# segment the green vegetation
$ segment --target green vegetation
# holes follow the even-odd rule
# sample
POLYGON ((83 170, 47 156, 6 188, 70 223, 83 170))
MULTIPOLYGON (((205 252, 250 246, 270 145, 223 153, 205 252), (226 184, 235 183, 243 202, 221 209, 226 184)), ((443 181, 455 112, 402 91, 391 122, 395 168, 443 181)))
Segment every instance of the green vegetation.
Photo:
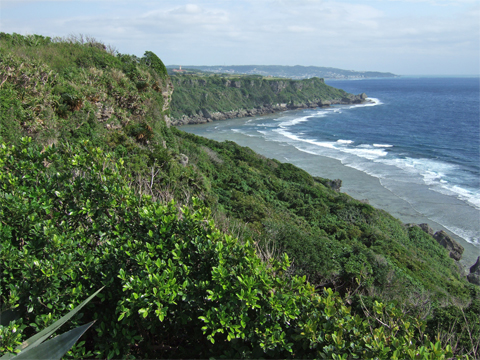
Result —
MULTIPOLYGON (((65 311, 70 309, 95 288, 105 286, 99 301, 83 307, 83 317, 96 319, 96 335, 76 345, 68 354, 72 357, 142 358, 185 357, 194 354, 198 357, 306 357, 343 358, 354 357, 391 359, 410 354, 412 358, 443 358, 445 353, 438 344, 412 342, 415 336, 424 332, 424 324, 417 319, 405 315, 393 307, 375 302, 372 309, 385 327, 375 320, 354 315, 338 295, 329 289, 321 296, 302 278, 288 274, 289 258, 263 260, 257 256, 251 239, 243 243, 219 231, 209 216, 209 211, 193 199, 192 208, 184 207, 178 209, 173 201, 166 205, 153 201, 150 196, 139 197, 126 183, 122 163, 85 142, 82 146, 38 148, 25 137, 19 147, 0 147, 2 198, 2 221, 0 228, 2 243, 1 260, 3 264, 2 293, 6 305, 18 309, 23 319, 11 322, 2 331, 7 334, 24 321, 34 330, 48 325, 65 311)), ((10 339, 16 343, 3 342, 6 349, 12 348, 20 340, 10 339)))
MULTIPOLYGON (((63 325, 78 313, 82 307, 97 295, 103 289, 100 289, 74 309, 69 312, 63 317, 17 346, 14 350, 12 345, 18 342, 12 339, 8 339, 2 344, 2 348, 10 352, 1 357, 0 360, 14 359, 18 360, 25 359, 61 359, 67 353, 83 334, 95 321, 73 329, 61 335, 49 340, 45 341, 63 325)), ((1 326, 7 326, 7 330, 11 330, 8 325, 14 320, 18 320, 19 315, 15 309, 10 309, 0 314, 1 326), (8 315, 4 316, 6 312, 8 315)), ((20 338, 21 334, 18 334, 16 338, 20 338)), ((1 335, 7 335, 6 331, 1 335)))
POLYGON ((328 180, 311 176, 294 166, 263 157, 232 142, 220 143, 182 132, 165 124, 172 87, 159 58, 147 52, 144 58, 107 52, 109 48, 95 41, 1 34, 0 39, 0 106, 0 260, 3 265, 0 280, 1 311, 14 308, 19 317, 0 326, 0 352, 8 352, 35 333, 59 319, 101 287, 105 289, 64 326, 72 329, 89 320, 97 322, 65 356, 72 358, 159 358, 206 357, 438 359, 454 356, 478 356, 480 289, 467 283, 446 251, 419 228, 408 228, 388 214, 328 188, 328 180))
POLYGON ((175 88, 172 99, 171 106, 172 118, 177 119, 184 115, 190 116, 198 114, 203 115, 203 111, 215 112, 219 111, 223 112, 242 109, 247 110, 263 106, 282 104, 292 107, 297 107, 303 104, 317 103, 322 100, 343 99, 349 95, 345 91, 328 86, 319 78, 297 81, 286 79, 257 76, 231 75, 210 75, 205 73, 192 75, 172 75, 171 79, 175 88))
MULTIPOLYGON (((75 141, 81 139, 89 139, 96 144, 103 144, 106 137, 108 142, 115 143, 127 133, 146 142, 153 136, 153 123, 161 127, 164 123, 153 120, 164 116, 164 105, 168 98, 162 89, 168 88, 168 78, 156 72, 163 64, 152 52, 146 52, 146 58, 118 54, 114 57, 106 51, 105 46, 92 39, 85 43, 76 39, 51 39, 38 36, 25 37, 1 33, 0 62, 1 89, 0 102, 3 110, 0 115, 0 140, 18 139, 21 134, 28 134, 43 143, 54 144, 60 139, 64 141, 75 141)), ((122 146, 131 147, 131 142, 122 141, 122 146)))

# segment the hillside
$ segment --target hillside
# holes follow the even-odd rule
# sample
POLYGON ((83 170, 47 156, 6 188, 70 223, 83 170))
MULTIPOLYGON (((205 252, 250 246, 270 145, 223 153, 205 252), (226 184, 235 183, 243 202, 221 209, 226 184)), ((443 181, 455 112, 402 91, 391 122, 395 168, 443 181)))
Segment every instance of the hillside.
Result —
POLYGON ((75 38, 60 39, 0 33, 0 260, 3 266, 0 281, 1 311, 9 311, 0 324, 0 353, 12 352, 23 340, 46 327, 103 286, 102 292, 69 323, 69 327, 97 320, 65 358, 260 358, 437 358, 478 354, 480 289, 468 283, 447 251, 419 227, 406 226, 392 216, 335 190, 335 182, 313 176, 292 165, 265 158, 232 142, 219 143, 183 132, 169 125, 176 80, 169 78, 162 61, 148 50, 143 57, 110 53, 100 41, 75 38))
POLYGON ((303 80, 291 80, 275 78, 267 78, 259 76, 190 74, 184 75, 175 74, 170 77, 176 90, 173 94, 171 104, 172 124, 177 125, 196 123, 203 123, 215 120, 258 115, 291 109, 324 107, 333 104, 350 104, 363 102, 366 98, 365 94, 355 96, 325 84, 323 79, 315 78, 303 80))
MULTIPOLYGON (((269 76, 280 77, 294 79, 305 79, 315 77, 333 79, 359 79, 381 77, 395 77, 396 75, 388 72, 362 71, 347 70, 329 67, 305 66, 298 65, 294 66, 268 65, 239 65, 217 66, 202 66, 184 65, 183 68, 186 69, 198 70, 222 74, 243 74, 269 76)), ((174 65, 168 65, 169 70, 180 66, 174 65)))

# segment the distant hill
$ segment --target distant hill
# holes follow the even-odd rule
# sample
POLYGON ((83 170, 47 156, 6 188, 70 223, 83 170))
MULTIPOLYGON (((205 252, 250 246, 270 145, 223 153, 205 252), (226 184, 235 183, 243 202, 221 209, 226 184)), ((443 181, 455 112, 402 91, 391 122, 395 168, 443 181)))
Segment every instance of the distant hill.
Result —
POLYGON ((308 79, 295 80, 270 76, 235 74, 216 74, 195 70, 172 73, 171 80, 175 90, 172 95, 171 108, 171 123, 175 125, 194 124, 239 117, 252 116, 293 109, 325 107, 334 104, 356 104, 364 102, 367 98, 367 94, 353 95, 325 84, 323 79, 316 77, 308 79))
MULTIPOLYGON (((338 68, 310 66, 302 66, 298 65, 294 66, 268 65, 240 65, 218 66, 204 66, 182 65, 184 69, 198 70, 216 73, 245 74, 281 77, 296 79, 302 79, 315 77, 335 79, 354 79, 363 78, 386 77, 395 77, 395 74, 387 72, 365 71, 358 71, 338 69, 338 68)), ((170 65, 166 67, 170 69, 179 68, 179 65, 170 65)))

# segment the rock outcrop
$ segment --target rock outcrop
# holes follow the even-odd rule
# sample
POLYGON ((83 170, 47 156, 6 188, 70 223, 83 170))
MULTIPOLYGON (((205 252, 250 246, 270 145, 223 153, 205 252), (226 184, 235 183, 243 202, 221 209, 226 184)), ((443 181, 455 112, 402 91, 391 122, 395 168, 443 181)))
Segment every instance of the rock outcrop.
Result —
POLYGON ((433 237, 434 236, 434 232, 432 228, 426 223, 421 223, 423 224, 418 224, 418 225, 424 232, 433 237))
POLYGON ((480 286, 480 255, 477 259, 476 263, 470 268, 470 274, 467 275, 467 278, 470 283, 480 286))
POLYGON ((161 85, 163 86, 157 85, 157 86, 155 90, 160 91, 162 92, 163 102, 162 111, 164 114, 164 120, 168 128, 171 124, 171 119, 169 115, 167 115, 171 101, 174 88, 172 82, 170 78, 166 78, 168 79, 161 85))
POLYGON ((433 229, 426 223, 420 224, 405 224, 405 226, 410 227, 419 227, 423 231, 434 238, 439 244, 449 251, 449 256, 458 262, 461 259, 464 251, 464 248, 448 235, 445 231, 441 230, 434 233, 433 229))
POLYGON ((329 180, 327 183, 328 186, 332 189, 337 192, 340 192, 342 184, 342 180, 338 179, 334 179, 336 180, 329 180))
POLYGON ((188 158, 185 154, 179 154, 179 163, 184 167, 186 167, 188 164, 189 159, 188 158))
POLYGON ((408 228, 415 227, 417 227, 429 235, 433 237, 434 236, 434 232, 430 226, 428 224, 424 223, 420 224, 408 223, 403 225, 408 228))
POLYGON ((464 251, 464 248, 449 236, 445 231, 441 230, 442 231, 437 231, 433 236, 436 241, 445 248, 449 251, 449 256, 458 262, 461 258, 464 251))
POLYGON ((337 192, 340 192, 342 184, 342 180, 338 179, 333 180, 322 178, 315 178, 315 179, 325 186, 337 192))

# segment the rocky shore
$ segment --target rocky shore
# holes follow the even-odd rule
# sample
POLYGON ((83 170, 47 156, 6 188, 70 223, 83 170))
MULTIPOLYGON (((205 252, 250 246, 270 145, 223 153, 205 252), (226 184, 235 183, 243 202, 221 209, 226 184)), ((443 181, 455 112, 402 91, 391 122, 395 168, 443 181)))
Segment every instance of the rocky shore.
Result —
POLYGON ((464 250, 463 246, 462 246, 445 232, 443 230, 435 232, 432 229, 427 223, 423 223, 421 224, 406 224, 407 227, 419 227, 423 231, 431 236, 443 247, 449 252, 449 256, 456 261, 460 271, 467 279, 471 283, 480 286, 480 255, 477 259, 475 264, 468 269, 463 266, 458 262, 461 260, 464 250))
POLYGON ((242 109, 223 112, 219 111, 215 112, 211 112, 205 109, 199 110, 197 114, 190 116, 184 115, 178 119, 171 119, 170 121, 171 125, 178 126, 190 124, 200 124, 215 121, 237 118, 261 115, 288 110, 302 109, 309 108, 328 107, 332 105, 342 105, 359 104, 367 102, 367 95, 363 93, 358 95, 351 95, 342 98, 327 100, 321 100, 305 103, 298 103, 288 104, 284 103, 278 104, 267 104, 251 109, 242 109))

